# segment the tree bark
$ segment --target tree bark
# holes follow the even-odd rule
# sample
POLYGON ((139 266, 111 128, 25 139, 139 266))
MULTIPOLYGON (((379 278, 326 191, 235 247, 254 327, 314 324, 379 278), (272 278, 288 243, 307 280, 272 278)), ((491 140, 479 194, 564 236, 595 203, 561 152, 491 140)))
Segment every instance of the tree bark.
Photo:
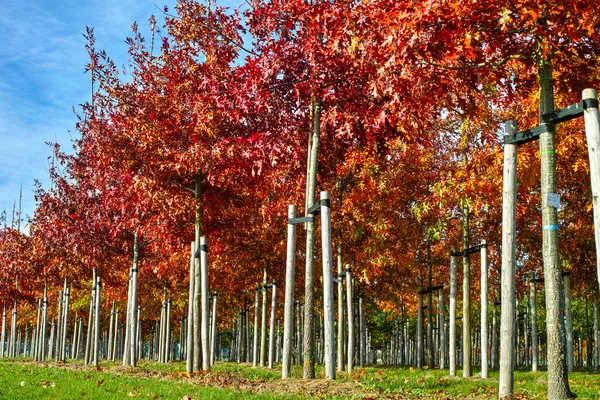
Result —
MULTIPOLYGON (((563 300, 561 294, 561 271, 559 253, 558 218, 557 209, 547 205, 544 197, 549 193, 556 193, 556 158, 554 142, 554 129, 552 125, 546 124, 548 132, 540 134, 542 213, 542 249, 546 295, 546 321, 548 364, 548 399, 565 399, 571 397, 568 379, 568 373, 565 360, 566 353, 565 332, 563 321, 563 300)), ((538 72, 540 107, 539 106, 540 123, 543 122, 541 116, 554 110, 554 102, 552 68, 552 62, 548 59, 540 61, 538 72)))
POLYGON ((200 257, 201 287, 202 305, 201 309, 202 313, 201 319, 202 339, 202 366, 204 371, 209 370, 210 366, 209 337, 209 313, 210 311, 208 269, 208 248, 205 236, 200 238, 200 257))
POLYGON ((267 332, 266 328, 267 320, 267 279, 267 271, 265 268, 263 276, 262 298, 261 323, 260 349, 260 354, 259 367, 265 367, 266 361, 266 344, 267 332))
MULTIPOLYGON (((314 222, 307 222, 306 252, 305 286, 304 311, 303 360, 303 375, 304 379, 315 379, 315 345, 315 334, 314 329, 315 325, 314 308, 314 254, 316 230, 316 226, 314 222)), ((318 155, 320 143, 320 129, 321 107, 320 101, 313 97, 312 105, 313 123, 312 140, 310 144, 310 163, 309 176, 307 190, 307 207, 309 207, 315 199, 317 182, 318 160, 318 155)))
MULTIPOLYGON (((449 376, 456 376, 457 357, 456 356, 456 294, 457 288, 456 265, 456 257, 452 255, 450 265, 450 276, 449 321, 449 376)), ((454 246, 452 246, 452 254, 456 251, 454 246)))
POLYGON ((190 248, 191 248, 190 264, 189 283, 188 308, 186 347, 186 371, 189 375, 194 372, 194 352, 195 354, 194 345, 194 327, 195 329, 194 320, 195 290, 195 257, 196 249, 195 242, 191 242, 190 248))
POLYGON ((355 317, 354 313, 353 300, 352 272, 348 264, 346 267, 346 289, 347 293, 346 297, 347 301, 348 317, 347 315, 348 327, 348 338, 347 361, 347 371, 349 375, 352 372, 353 368, 354 346, 355 348, 354 341, 355 336, 354 327, 354 323, 355 317))

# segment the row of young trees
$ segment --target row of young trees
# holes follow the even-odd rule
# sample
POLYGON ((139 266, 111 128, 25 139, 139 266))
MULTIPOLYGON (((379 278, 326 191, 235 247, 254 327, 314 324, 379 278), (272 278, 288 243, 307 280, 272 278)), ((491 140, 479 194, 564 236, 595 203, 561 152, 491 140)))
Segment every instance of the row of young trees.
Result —
MULTIPOLYGON (((351 264, 360 291, 387 313, 415 312, 418 298, 409 288, 427 285, 423 269, 428 259, 433 265, 433 282, 447 282, 450 245, 465 249, 482 238, 488 239, 491 285, 499 285, 502 179, 501 122, 517 118, 521 127, 534 126, 540 114, 577 101, 583 88, 598 86, 599 10, 587 2, 520 0, 505 4, 489 1, 469 2, 356 1, 252 0, 241 10, 223 9, 218 4, 181 0, 173 10, 165 9, 163 29, 150 19, 151 38, 144 38, 134 23, 126 73, 96 46, 92 29, 87 32, 92 98, 80 111, 73 152, 54 146, 50 188, 36 187, 37 206, 26 235, 7 225, 1 232, 0 292, 9 306, 17 299, 34 304, 45 281, 58 292, 65 277, 79 290, 89 286, 92 268, 103 278, 104 301, 125 305, 130 273, 135 269, 145 307, 158 307, 165 289, 174 300, 173 314, 186 313, 189 242, 207 236, 210 247, 210 287, 218 290, 225 322, 254 295, 248 288, 267 270, 276 282, 284 282, 287 205, 304 205, 305 214, 321 189, 331 192, 333 239, 340 262, 351 264)), ((556 136, 558 191, 562 197, 560 250, 563 268, 571 271, 574 288, 583 293, 597 291, 588 162, 582 122, 574 121, 563 125, 556 136)), ((533 144, 519 148, 517 289, 526 292, 525 277, 535 270, 542 275, 540 200, 540 155, 533 144)), ((298 232, 307 245, 297 255, 306 266, 303 272, 304 331, 314 331, 316 262, 321 256, 314 252, 316 226, 310 223, 298 232)), ((305 378, 314 377, 314 336, 305 334, 305 378)), ((462 271, 463 291, 474 296, 479 285, 467 261, 462 271)), ((84 309, 84 297, 71 299, 74 307, 84 309)), ((463 313, 471 312, 467 300, 463 313)))

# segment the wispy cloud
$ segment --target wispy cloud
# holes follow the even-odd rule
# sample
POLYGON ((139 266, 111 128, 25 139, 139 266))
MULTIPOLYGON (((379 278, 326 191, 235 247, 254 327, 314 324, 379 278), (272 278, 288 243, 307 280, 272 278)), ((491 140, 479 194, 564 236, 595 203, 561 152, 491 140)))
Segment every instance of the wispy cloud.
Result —
MULTIPOLYGON (((127 62, 125 38, 131 35, 130 25, 136 20, 143 29, 151 14, 158 14, 154 0, 96 0, 87 2, 67 0, 56 2, 37 0, 23 3, 15 0, 3 0, 0 4, 0 211, 5 208, 10 214, 14 200, 18 198, 21 183, 24 189, 23 202, 23 214, 32 215, 34 207, 32 188, 34 179, 39 179, 46 187, 48 183, 47 171, 50 148, 44 143, 58 141, 63 147, 70 148, 70 140, 78 135, 75 130, 76 119, 72 109, 90 98, 90 78, 84 72, 87 56, 84 46, 86 41, 82 36, 86 25, 95 27, 98 48, 105 48, 119 66, 127 62)), ((167 5, 172 6, 175 0, 168 0, 167 5)))

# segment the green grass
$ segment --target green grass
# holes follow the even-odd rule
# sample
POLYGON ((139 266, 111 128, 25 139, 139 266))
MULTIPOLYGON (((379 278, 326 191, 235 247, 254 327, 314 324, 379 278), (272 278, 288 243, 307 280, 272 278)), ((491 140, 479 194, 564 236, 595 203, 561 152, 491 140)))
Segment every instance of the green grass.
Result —
MULTIPOLYGON (((448 377, 448 370, 418 370, 411 368, 374 367, 358 368, 351 374, 338 373, 336 382, 323 379, 323 367, 317 366, 317 379, 309 381, 301 380, 302 372, 301 366, 293 366, 291 378, 285 381, 280 380, 280 369, 253 368, 249 364, 219 363, 208 373, 200 372, 189 376, 185 371, 185 365, 181 362, 166 364, 141 361, 135 369, 126 368, 114 363, 101 363, 101 369, 84 366, 80 363, 36 363, 25 360, 0 360, 0 399, 30 398, 75 399, 87 398, 92 399, 108 398, 115 399, 145 398, 154 399, 223 399, 256 398, 273 399, 316 398, 339 399, 405 398, 454 399, 497 399, 498 373, 493 371, 487 380, 476 377, 465 379, 461 377, 448 377)), ((515 376, 515 399, 546 399, 546 372, 516 371, 515 376)), ((580 399, 600 399, 600 374, 587 371, 578 371, 569 375, 571 388, 580 399)))

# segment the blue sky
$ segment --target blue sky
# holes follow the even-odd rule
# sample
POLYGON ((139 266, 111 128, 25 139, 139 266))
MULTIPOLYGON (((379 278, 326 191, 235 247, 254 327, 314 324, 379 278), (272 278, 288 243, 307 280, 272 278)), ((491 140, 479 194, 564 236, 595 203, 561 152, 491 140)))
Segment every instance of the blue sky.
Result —
MULTIPOLYGON (((44 143, 57 141, 64 148, 71 148, 71 138, 76 138, 74 107, 77 111, 81 104, 90 98, 90 76, 83 72, 87 60, 84 37, 85 25, 94 27, 98 49, 105 49, 118 66, 127 64, 125 38, 131 35, 131 24, 136 20, 143 34, 148 31, 148 18, 154 14, 157 18, 158 25, 162 26, 163 19, 158 8, 167 5, 172 10, 176 0, 86 0, 82 1, 64 0, 51 1, 45 0, 0 0, 0 212, 5 209, 10 220, 14 202, 19 196, 19 187, 23 185, 23 214, 32 216, 35 204, 33 196, 34 180, 39 179, 44 187, 49 187, 48 170, 50 148, 44 143)), ((218 3, 242 3, 242 0, 231 0, 218 3)))

